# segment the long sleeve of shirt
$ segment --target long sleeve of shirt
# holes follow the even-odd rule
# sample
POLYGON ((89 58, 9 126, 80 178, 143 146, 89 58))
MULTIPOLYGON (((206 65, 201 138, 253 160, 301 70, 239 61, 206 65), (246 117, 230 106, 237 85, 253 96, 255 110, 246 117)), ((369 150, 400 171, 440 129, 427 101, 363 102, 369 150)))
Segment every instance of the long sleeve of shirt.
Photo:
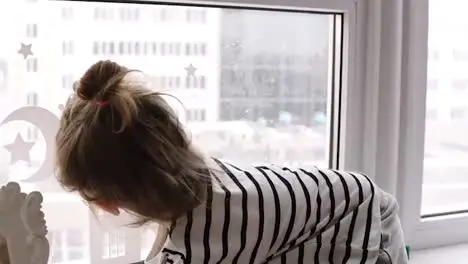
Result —
POLYGON ((159 263, 166 264, 175 263, 228 264, 287 263, 330 263, 373 264, 378 263, 387 264, 382 257, 383 253, 392 264, 407 264, 401 232, 395 210, 384 210, 397 203, 383 194, 366 175, 355 173, 315 168, 309 169, 272 166, 240 167, 215 159, 212 186, 208 189, 206 202, 180 219, 174 224, 169 236, 169 241, 163 249, 159 263), (381 237, 398 236, 392 245, 385 242, 381 237), (388 216, 386 221, 382 221, 382 212, 387 212, 388 216), (382 209, 381 198, 386 196, 386 204, 382 209), (390 227, 393 233, 385 232, 386 227, 390 227))

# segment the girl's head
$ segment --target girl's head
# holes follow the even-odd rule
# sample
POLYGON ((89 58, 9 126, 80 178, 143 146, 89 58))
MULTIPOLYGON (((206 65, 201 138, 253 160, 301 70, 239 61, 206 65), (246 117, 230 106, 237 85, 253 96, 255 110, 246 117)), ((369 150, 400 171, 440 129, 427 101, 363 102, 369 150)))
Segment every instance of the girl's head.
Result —
POLYGON ((110 212, 118 213, 120 209, 130 211, 139 217, 138 223, 144 223, 152 220, 171 221, 200 204, 204 197, 209 180, 209 170, 202 156, 194 150, 176 116, 160 94, 151 90, 135 78, 135 72, 110 61, 98 61, 87 70, 75 87, 75 95, 70 98, 64 109, 59 130, 56 137, 56 163, 58 180, 67 190, 76 191, 87 201, 110 212))

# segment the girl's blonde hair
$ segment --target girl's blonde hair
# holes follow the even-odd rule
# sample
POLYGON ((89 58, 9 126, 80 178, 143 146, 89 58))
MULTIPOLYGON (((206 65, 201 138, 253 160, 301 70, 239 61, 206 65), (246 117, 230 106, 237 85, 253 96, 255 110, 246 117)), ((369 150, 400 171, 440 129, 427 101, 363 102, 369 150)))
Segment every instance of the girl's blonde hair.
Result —
POLYGON ((199 205, 203 200, 210 183, 210 171, 202 156, 194 149, 172 109, 161 96, 162 94, 153 91, 141 83, 132 81, 129 75, 132 71, 112 61, 98 61, 87 70, 75 87, 75 95, 70 98, 64 109, 59 130, 56 136, 56 159, 57 177, 62 186, 71 191, 78 191, 85 200, 92 203, 97 201, 116 204, 138 216, 138 225, 154 220, 170 221, 175 219, 199 205))

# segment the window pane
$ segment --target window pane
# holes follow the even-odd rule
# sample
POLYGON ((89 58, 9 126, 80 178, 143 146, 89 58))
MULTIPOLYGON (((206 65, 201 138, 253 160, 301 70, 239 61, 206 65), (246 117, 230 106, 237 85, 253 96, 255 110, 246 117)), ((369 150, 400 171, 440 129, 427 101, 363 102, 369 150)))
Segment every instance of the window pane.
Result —
POLYGON ((468 92, 468 75, 466 74, 468 65, 468 18, 463 13, 468 7, 468 2, 464 0, 430 0, 429 45, 426 123, 425 156, 424 163, 424 179, 422 203, 422 214, 427 215, 445 213, 468 209, 468 102, 467 98, 468 92), (457 20, 446 19, 449 17, 457 17, 457 20))
POLYGON ((57 121, 66 100, 73 93, 76 82, 90 65, 100 59, 110 59, 128 67, 143 71, 153 89, 175 96, 182 104, 170 97, 166 97, 185 124, 194 143, 210 155, 242 164, 269 162, 281 165, 328 166, 329 129, 332 67, 339 68, 340 61, 331 62, 333 51, 333 20, 335 15, 328 14, 193 7, 64 1, 37 1, 25 4, 25 1, 3 0, 0 4, 0 25, 10 25, 0 28, 2 39, 0 44, 0 135, 0 172, 2 181, 10 180, 19 181, 25 191, 40 190, 45 196, 44 206, 49 228, 59 234, 53 236, 53 260, 57 262, 80 260, 79 263, 104 264, 117 257, 124 264, 141 258, 141 251, 149 251, 148 242, 142 241, 142 230, 127 231, 123 236, 106 233, 102 225, 109 222, 110 215, 97 214, 106 219, 101 224, 75 194, 64 193, 53 177, 51 162, 48 158, 55 131, 48 131, 49 123, 57 121), (33 116, 23 115, 21 109, 28 105, 36 108, 33 116), (1 124, 8 113, 14 113, 13 121, 1 124), (36 174, 40 168, 45 168, 46 174, 36 174), (44 108, 54 114, 43 113, 44 108))

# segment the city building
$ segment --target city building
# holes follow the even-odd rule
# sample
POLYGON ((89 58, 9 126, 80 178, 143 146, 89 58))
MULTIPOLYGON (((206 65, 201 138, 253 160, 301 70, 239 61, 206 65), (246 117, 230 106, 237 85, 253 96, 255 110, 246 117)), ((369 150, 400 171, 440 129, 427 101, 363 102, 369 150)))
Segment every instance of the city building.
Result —
POLYGON ((330 18, 326 15, 294 14, 289 15, 283 12, 271 11, 254 11, 227 9, 223 9, 222 22, 220 104, 220 120, 226 121, 237 120, 247 120, 264 123, 273 126, 292 124, 310 126, 321 126, 320 117, 327 115, 327 101, 330 95, 328 88, 329 78, 328 69, 330 45, 328 35, 330 18), (317 38, 313 36, 327 36, 326 38, 317 38), (302 34, 308 31, 315 31, 308 34, 302 34))

